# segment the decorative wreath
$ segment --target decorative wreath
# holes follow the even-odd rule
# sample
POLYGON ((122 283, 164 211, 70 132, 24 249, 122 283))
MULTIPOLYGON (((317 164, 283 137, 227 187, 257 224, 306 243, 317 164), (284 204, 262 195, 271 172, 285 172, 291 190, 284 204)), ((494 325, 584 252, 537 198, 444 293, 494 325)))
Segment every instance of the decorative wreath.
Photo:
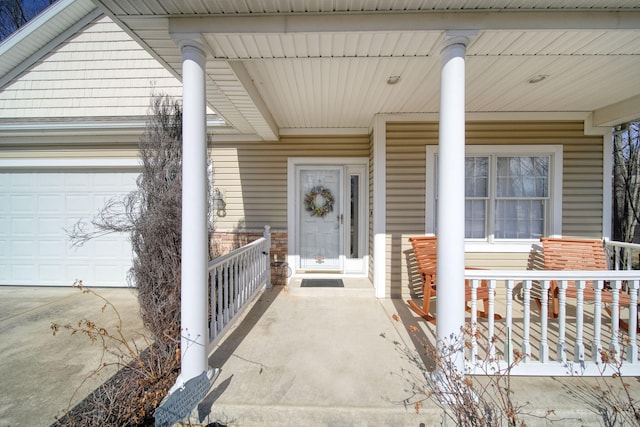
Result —
POLYGON ((305 210, 312 216, 324 217, 324 216, 333 211, 333 208, 335 200, 330 190, 322 186, 315 186, 306 194, 304 198, 305 210), (320 196, 324 202, 321 206, 317 206, 316 203, 317 196, 320 196))

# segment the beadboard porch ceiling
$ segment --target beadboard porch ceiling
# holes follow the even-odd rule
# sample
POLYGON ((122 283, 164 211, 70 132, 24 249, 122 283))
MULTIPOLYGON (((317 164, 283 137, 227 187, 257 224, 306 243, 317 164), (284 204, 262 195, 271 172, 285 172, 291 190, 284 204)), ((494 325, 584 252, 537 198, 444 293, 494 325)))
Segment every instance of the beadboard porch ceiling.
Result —
POLYGON ((181 73, 181 57, 176 40, 196 37, 207 47, 207 101, 239 134, 265 140, 277 139, 280 133, 319 128, 368 129, 377 113, 437 113, 439 109, 440 63, 439 53, 443 39, 453 31, 469 34, 466 67, 466 102, 468 112, 485 114, 518 113, 533 119, 544 113, 561 114, 565 117, 584 118, 593 113, 594 126, 611 125, 640 116, 640 7, 636 1, 549 0, 521 1, 510 0, 398 1, 294 1, 282 0, 208 1, 146 0, 142 2, 99 0, 100 6, 176 75, 181 73), (387 83, 391 76, 400 76, 396 84, 387 83), (542 76, 543 80, 535 84, 529 81, 542 76))

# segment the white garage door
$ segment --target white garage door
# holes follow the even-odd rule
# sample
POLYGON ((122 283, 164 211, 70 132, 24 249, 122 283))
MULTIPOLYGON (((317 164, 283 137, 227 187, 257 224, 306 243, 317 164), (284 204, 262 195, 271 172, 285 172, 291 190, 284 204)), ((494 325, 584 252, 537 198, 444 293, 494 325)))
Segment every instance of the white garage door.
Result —
POLYGON ((137 172, 122 169, 118 170, 109 169, 98 171, 61 170, 0 172, 0 285, 26 285, 69 286, 78 278, 90 286, 127 286, 126 276, 131 264, 132 254, 127 235, 113 234, 95 239, 78 248, 73 248, 64 229, 70 229, 80 219, 91 220, 108 199, 114 196, 125 194, 134 189, 137 172))

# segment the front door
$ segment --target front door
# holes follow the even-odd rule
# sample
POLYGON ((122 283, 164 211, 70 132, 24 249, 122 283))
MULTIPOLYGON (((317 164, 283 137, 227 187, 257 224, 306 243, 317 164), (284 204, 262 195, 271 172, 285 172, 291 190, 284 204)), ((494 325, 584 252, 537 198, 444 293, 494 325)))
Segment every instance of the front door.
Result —
POLYGON ((330 165, 318 166, 305 166, 297 166, 296 176, 297 190, 299 235, 298 242, 298 252, 300 256, 300 262, 299 269, 307 271, 343 271, 344 255, 344 227, 343 200, 344 188, 343 167, 330 165))

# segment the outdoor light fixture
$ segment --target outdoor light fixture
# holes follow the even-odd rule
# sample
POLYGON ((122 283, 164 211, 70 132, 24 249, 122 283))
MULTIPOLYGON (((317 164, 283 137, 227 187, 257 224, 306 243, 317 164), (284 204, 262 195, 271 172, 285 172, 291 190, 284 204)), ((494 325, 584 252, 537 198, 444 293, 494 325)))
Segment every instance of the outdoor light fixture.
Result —
POLYGON ((400 80, 400 76, 398 75, 393 75, 389 77, 387 81, 387 84, 392 85, 398 83, 400 80))
POLYGON ((544 75, 540 74, 532 77, 527 80, 528 83, 531 84, 535 84, 541 82, 547 78, 548 77, 549 77, 548 75, 544 75))
POLYGON ((217 186, 214 190, 213 199, 213 208, 215 211, 217 216, 222 217, 226 216, 226 203, 224 199, 224 194, 217 186))

